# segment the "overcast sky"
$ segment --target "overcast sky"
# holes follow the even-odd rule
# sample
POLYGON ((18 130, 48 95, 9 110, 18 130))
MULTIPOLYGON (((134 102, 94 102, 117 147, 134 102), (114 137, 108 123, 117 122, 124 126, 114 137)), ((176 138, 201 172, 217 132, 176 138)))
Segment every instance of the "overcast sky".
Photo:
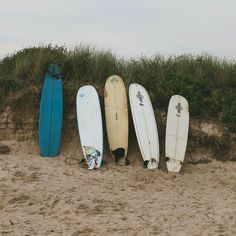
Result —
POLYGON ((185 53, 199 54, 203 53, 207 53, 224 58, 236 59, 236 0, 6 0, 0 0, 0 56, 14 52, 25 47, 34 46, 41 44, 55 44, 72 48, 78 45, 82 42, 91 44, 99 48, 110 49, 115 53, 121 56, 130 57, 145 55, 149 56, 158 53, 165 55, 177 55, 185 53))

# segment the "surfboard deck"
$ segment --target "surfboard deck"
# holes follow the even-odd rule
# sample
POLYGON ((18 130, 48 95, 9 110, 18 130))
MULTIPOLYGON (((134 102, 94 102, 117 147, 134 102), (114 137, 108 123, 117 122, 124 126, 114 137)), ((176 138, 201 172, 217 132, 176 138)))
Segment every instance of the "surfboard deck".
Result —
POLYGON ((128 108, 126 90, 123 79, 117 75, 113 75, 106 80, 104 94, 105 111, 106 127, 109 145, 111 154, 116 163, 117 163, 119 159, 123 158, 124 162, 128 165, 128 160, 126 159, 127 155, 128 147, 128 108))
POLYGON ((60 68, 56 65, 50 65, 46 73, 42 89, 41 96, 40 104, 39 121, 39 142, 40 154, 44 157, 53 157, 58 155, 60 148, 63 114, 63 93, 62 80, 60 72, 60 68))
POLYGON ((77 93, 76 101, 77 121, 80 140, 81 145, 84 158, 87 162, 89 169, 100 168, 101 166, 103 155, 103 129, 101 111, 99 99, 96 89, 92 85, 87 85, 80 88, 77 93))
POLYGON ((169 104, 167 116, 166 135, 165 149, 166 163, 168 171, 173 172, 180 172, 182 167, 185 156, 187 144, 189 125, 189 106, 187 100, 183 96, 175 95, 171 97, 169 104))
POLYGON ((138 84, 134 83, 129 86, 129 97, 131 109, 132 116, 136 134, 139 146, 144 162, 144 167, 151 169, 158 168, 159 162, 159 141, 156 121, 155 116, 150 98, 145 88, 138 84))

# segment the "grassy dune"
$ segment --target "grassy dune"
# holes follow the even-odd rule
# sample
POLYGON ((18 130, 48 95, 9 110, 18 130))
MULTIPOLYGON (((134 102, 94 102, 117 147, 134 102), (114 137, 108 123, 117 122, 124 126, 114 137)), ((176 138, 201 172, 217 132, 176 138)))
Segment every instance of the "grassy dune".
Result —
MULTIPOLYGON (((215 119, 220 120, 232 129, 236 130, 236 62, 221 60, 207 55, 201 56, 182 55, 184 56, 165 58, 159 55, 150 58, 142 57, 135 59, 125 60, 119 59, 108 51, 97 51, 88 47, 80 47, 70 51, 62 47, 54 47, 48 46, 42 47, 28 48, 6 57, 0 63, 0 86, 1 106, 4 107, 4 101, 8 93, 30 85, 40 86, 47 67, 50 63, 58 64, 62 67, 65 90, 70 89, 77 90, 78 86, 71 87, 71 84, 81 85, 82 84, 90 83, 102 88, 107 77, 112 74, 119 74, 125 79, 127 87, 132 82, 140 83, 146 87, 150 94, 153 104, 156 109, 166 110, 169 99, 173 94, 180 94, 186 97, 190 104, 191 116, 198 118, 215 119)), ((65 97, 65 102, 72 102, 65 97)))
MULTIPOLYGON (((148 91, 156 111, 166 111, 170 97, 174 94, 181 94, 189 100, 191 117, 214 121, 222 123, 232 131, 236 132, 236 65, 235 61, 228 61, 220 59, 207 55, 198 56, 186 55, 175 57, 163 57, 158 55, 151 57, 143 57, 126 60, 117 57, 108 51, 99 51, 88 46, 82 46, 70 51, 63 47, 54 47, 50 46, 27 48, 12 55, 7 56, 0 61, 0 110, 2 110, 8 105, 13 106, 15 112, 24 112, 25 102, 34 112, 36 122, 41 88, 45 72, 49 64, 57 64, 62 67, 65 99, 64 103, 65 109, 65 117, 75 112, 75 97, 77 89, 82 85, 89 83, 95 86, 102 98, 105 80, 112 74, 118 74, 124 78, 127 88, 131 82, 136 82, 142 84, 148 91), (19 91, 23 91, 21 96, 13 100, 14 94, 20 93, 19 91)), ((214 145, 217 143, 213 140, 214 145)))

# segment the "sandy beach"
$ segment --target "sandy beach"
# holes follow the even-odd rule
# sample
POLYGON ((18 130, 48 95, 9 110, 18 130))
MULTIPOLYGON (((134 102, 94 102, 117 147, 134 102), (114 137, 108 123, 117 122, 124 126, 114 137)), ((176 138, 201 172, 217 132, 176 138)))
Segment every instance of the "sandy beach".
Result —
POLYGON ((9 155, 0 155, 0 235, 130 235, 214 235, 236 235, 236 162, 221 162, 213 160, 209 163, 195 165, 186 163, 183 171, 179 174, 167 173, 163 162, 159 170, 153 170, 143 169, 141 157, 137 148, 133 147, 129 152, 130 166, 114 165, 108 154, 105 154, 105 164, 100 170, 90 171, 80 166, 76 160, 70 158, 80 158, 79 154, 64 155, 65 149, 58 158, 50 159, 42 158, 37 154, 37 146, 27 147, 23 144, 10 141, 6 143, 13 149, 9 155))

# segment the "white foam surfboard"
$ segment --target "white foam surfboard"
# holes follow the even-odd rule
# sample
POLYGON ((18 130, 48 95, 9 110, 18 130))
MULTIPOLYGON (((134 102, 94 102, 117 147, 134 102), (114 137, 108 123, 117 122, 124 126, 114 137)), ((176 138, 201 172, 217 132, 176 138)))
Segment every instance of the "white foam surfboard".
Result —
POLYGON ((188 134, 189 128, 189 106, 187 100, 183 97, 179 95, 175 95, 171 97, 168 108, 166 131, 165 151, 166 161, 168 171, 173 172, 180 172, 185 156, 186 149, 187 145, 188 134))
POLYGON ((97 92, 93 86, 87 85, 82 87, 78 90, 76 100, 77 119, 80 141, 84 157, 88 164, 89 169, 98 168, 101 166, 102 159, 103 155, 103 130, 101 112, 100 104, 99 99, 97 92), (95 164, 92 160, 96 159, 95 164))
POLYGON ((157 127, 155 116, 150 98, 147 92, 144 87, 138 84, 134 83, 129 86, 129 97, 132 115, 133 121, 138 142, 139 146, 144 162, 144 166, 151 169, 158 168, 159 160, 159 143, 157 127))

